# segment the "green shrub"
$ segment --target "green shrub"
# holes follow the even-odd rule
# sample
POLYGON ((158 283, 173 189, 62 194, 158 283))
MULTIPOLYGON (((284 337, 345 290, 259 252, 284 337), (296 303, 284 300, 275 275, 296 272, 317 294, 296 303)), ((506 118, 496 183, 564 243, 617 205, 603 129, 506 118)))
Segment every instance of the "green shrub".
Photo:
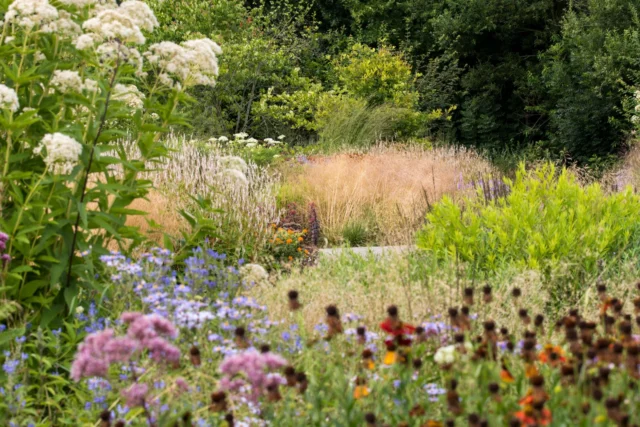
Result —
POLYGON ((413 108, 418 100, 418 94, 415 88, 415 77, 410 66, 401 55, 384 46, 378 49, 371 48, 359 43, 352 45, 351 50, 341 55, 335 63, 335 71, 340 85, 351 95, 368 100, 371 105, 380 105, 386 103, 405 108, 413 108))
POLYGON ((580 273, 595 274, 601 261, 612 263, 626 250, 633 249, 640 232, 640 198, 632 193, 630 188, 620 193, 606 195, 597 183, 582 187, 570 172, 564 169, 558 174, 551 164, 527 172, 521 164, 514 181, 505 180, 510 189, 510 195, 486 204, 482 197, 466 199, 461 206, 446 197, 427 215, 427 224, 418 237, 418 247, 434 255, 439 259, 454 258, 471 263, 482 270, 492 272, 506 266, 537 270, 547 274, 557 267, 580 273))

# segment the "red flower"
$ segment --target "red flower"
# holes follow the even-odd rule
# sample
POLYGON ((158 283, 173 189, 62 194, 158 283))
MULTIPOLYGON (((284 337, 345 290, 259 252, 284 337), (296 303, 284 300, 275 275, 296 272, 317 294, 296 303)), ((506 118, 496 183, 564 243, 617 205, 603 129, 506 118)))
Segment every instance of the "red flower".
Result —
POLYGON ((380 328, 384 331, 393 336, 393 338, 385 341, 387 345, 394 343, 403 346, 407 346, 411 345, 411 340, 404 335, 409 335, 414 333, 416 328, 409 324, 402 322, 395 321, 389 318, 388 318, 380 324, 380 328), (394 326, 394 323, 398 323, 394 326))

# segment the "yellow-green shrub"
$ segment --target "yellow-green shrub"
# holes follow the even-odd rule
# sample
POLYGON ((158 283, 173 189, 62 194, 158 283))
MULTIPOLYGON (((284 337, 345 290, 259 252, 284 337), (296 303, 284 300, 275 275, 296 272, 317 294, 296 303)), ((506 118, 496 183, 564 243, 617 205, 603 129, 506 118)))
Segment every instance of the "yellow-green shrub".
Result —
POLYGON ((418 236, 418 246, 441 259, 453 257, 473 264, 482 270, 491 271, 507 265, 547 272, 558 266, 585 273, 596 273, 599 262, 612 263, 623 251, 636 248, 640 229, 640 198, 629 189, 615 194, 605 194, 598 183, 582 187, 572 174, 564 169, 558 173, 553 165, 546 165, 529 172, 521 166, 514 181, 505 180, 511 191, 508 196, 486 204, 482 197, 466 199, 463 204, 457 204, 446 196, 427 216, 427 224, 418 236))

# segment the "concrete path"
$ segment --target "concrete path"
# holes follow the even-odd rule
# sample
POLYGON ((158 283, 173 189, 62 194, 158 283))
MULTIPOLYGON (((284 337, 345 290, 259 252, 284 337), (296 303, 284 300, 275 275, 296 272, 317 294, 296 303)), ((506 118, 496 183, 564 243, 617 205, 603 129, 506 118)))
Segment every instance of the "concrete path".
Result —
POLYGON ((352 253, 364 257, 371 255, 378 257, 388 254, 400 253, 413 250, 416 246, 375 246, 371 247, 338 248, 319 249, 319 256, 324 257, 335 257, 345 253, 352 253))

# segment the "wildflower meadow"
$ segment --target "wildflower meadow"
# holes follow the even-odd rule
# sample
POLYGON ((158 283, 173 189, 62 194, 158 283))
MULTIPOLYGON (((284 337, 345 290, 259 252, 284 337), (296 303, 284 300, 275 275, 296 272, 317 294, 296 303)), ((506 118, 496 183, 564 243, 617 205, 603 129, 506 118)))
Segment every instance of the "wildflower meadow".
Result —
POLYGON ((637 16, 640 6, 636 0, 587 1, 549 6, 548 1, 375 1, 105 0, 0 0, 0 426, 190 427, 201 426, 472 426, 640 426, 640 207, 637 140, 639 101, 637 16), (513 51, 507 57, 495 45, 513 51))

